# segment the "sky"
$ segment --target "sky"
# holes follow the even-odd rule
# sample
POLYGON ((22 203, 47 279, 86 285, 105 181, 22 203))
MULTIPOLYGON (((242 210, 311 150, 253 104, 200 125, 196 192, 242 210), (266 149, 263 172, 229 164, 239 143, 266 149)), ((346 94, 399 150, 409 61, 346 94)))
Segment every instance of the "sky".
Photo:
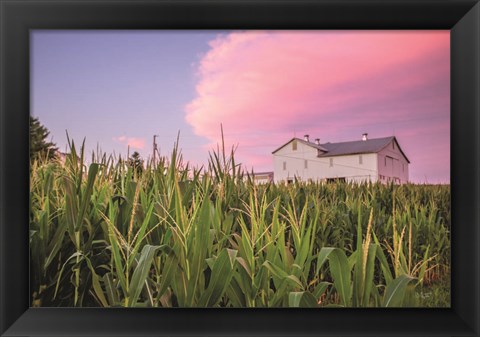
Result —
POLYGON ((86 150, 90 153, 98 147, 104 152, 124 155, 137 151, 145 158, 151 157, 153 136, 158 135, 157 142, 161 156, 170 154, 179 131, 183 159, 199 166, 207 162, 209 152, 221 142, 222 125, 226 148, 236 147, 236 160, 250 171, 273 171, 273 158, 271 152, 292 138, 309 134, 311 139, 320 138, 322 143, 360 140, 363 133, 368 133, 370 138, 395 136, 411 163, 409 167, 410 181, 418 183, 450 183, 450 31, 142 31, 83 31, 35 30, 31 32, 31 114, 49 129, 51 139, 65 152, 67 142, 66 131, 77 143, 86 138, 86 150))

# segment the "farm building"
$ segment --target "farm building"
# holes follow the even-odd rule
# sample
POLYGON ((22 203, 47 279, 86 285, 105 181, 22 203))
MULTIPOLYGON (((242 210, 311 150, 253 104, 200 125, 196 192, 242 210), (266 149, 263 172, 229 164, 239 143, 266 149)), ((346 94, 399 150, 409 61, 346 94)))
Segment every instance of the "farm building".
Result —
POLYGON ((369 181, 393 182, 399 184, 408 182, 408 167, 410 162, 402 150, 397 140, 394 136, 382 138, 369 139, 367 134, 363 134, 361 140, 335 143, 325 143, 321 144, 319 139, 315 139, 315 142, 311 142, 308 135, 304 135, 304 139, 293 138, 272 152, 274 159, 274 182, 293 182, 295 178, 304 181, 352 181, 356 182, 369 181))
POLYGON ((267 172, 257 172, 253 173, 250 175, 253 179, 254 182, 258 184, 269 183, 274 181, 274 173, 271 171, 267 172))

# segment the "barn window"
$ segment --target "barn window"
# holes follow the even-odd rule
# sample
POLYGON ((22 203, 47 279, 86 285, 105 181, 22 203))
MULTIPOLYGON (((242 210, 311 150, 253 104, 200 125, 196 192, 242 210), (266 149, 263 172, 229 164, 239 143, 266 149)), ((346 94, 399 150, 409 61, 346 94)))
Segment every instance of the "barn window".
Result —
POLYGON ((333 158, 330 158, 329 162, 329 166, 332 167, 333 167, 333 158))
POLYGON ((308 161, 306 160, 304 160, 304 168, 307 169, 308 169, 308 161))
POLYGON ((287 170, 286 169, 287 164, 285 160, 283 163, 283 170, 287 170))
POLYGON ((297 150, 297 142, 295 139, 292 143, 292 150, 295 151, 297 150))
POLYGON ((359 155, 359 164, 363 164, 363 159, 362 155, 359 155))

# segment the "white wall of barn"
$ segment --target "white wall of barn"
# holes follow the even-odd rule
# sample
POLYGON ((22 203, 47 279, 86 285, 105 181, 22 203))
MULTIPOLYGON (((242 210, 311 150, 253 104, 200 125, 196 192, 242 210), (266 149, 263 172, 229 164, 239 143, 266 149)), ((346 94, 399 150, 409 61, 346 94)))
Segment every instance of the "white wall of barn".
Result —
POLYGON ((292 142, 288 144, 274 154, 274 178, 275 182, 286 181, 296 177, 303 181, 314 180, 321 180, 331 178, 344 178, 348 181, 357 181, 355 182, 370 181, 375 182, 378 176, 377 171, 377 154, 372 154, 352 155, 328 157, 317 157, 318 151, 314 148, 297 141, 297 149, 293 150, 292 142))
POLYGON ((398 144, 394 140, 378 153, 378 172, 380 181, 385 182, 389 182, 392 178, 394 182, 403 184, 408 182, 409 176, 409 165, 407 161, 399 149, 398 144), (395 179, 399 179, 396 182, 395 179))

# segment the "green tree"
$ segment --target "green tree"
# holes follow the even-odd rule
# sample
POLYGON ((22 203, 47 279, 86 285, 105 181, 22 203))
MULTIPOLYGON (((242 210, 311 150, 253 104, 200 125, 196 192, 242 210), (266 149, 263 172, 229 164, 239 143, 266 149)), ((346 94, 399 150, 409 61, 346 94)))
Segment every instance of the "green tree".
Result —
POLYGON ((143 172, 144 166, 144 161, 141 157, 139 153, 136 150, 131 156, 128 161, 128 165, 130 166, 136 171, 137 175, 139 175, 143 172))
POLYGON ((50 133, 46 127, 41 124, 38 118, 30 116, 30 159, 43 158, 51 159, 55 157, 57 153, 58 149, 55 143, 48 141, 47 138, 50 133))

